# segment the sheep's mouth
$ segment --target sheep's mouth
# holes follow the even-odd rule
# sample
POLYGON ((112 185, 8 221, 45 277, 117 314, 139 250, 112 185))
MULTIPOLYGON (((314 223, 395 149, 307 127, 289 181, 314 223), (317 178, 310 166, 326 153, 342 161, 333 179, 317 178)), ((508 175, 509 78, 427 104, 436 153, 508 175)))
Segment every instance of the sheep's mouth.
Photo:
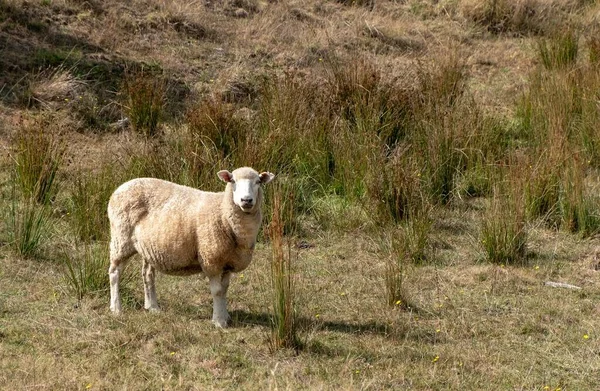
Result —
POLYGON ((246 213, 250 213, 253 209, 254 205, 252 204, 242 204, 240 207, 242 211, 246 213))

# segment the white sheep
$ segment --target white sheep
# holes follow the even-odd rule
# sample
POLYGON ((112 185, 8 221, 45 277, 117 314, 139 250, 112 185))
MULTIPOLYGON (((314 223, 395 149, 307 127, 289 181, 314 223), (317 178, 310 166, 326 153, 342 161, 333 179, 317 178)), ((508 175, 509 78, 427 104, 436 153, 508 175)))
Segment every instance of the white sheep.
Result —
POLYGON ((109 274, 111 299, 110 308, 114 313, 120 313, 119 279, 125 265, 132 255, 139 253, 143 259, 142 272, 145 296, 145 310, 158 311, 155 288, 155 270, 168 274, 182 276, 201 273, 208 277, 213 301, 213 323, 219 327, 226 327, 229 320, 226 295, 232 273, 244 270, 250 263, 262 218, 261 206, 263 197, 262 185, 270 182, 275 176, 266 171, 260 174, 251 168, 243 167, 230 172, 226 170, 219 171, 217 175, 227 184, 224 192, 217 193, 204 191, 153 178, 137 178, 122 184, 111 196, 108 207, 111 233, 109 274))

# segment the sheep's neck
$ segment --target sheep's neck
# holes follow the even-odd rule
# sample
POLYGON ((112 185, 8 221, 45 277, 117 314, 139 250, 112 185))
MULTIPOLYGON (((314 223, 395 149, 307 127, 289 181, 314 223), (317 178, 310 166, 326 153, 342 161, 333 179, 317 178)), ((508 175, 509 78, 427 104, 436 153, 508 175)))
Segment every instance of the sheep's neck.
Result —
POLYGON ((225 213, 223 212, 224 222, 228 227, 232 235, 232 238, 238 248, 253 250, 255 244, 257 235, 260 227, 262 216, 259 204, 253 213, 245 213, 233 203, 232 198, 231 190, 227 189, 223 202, 222 206, 225 213))

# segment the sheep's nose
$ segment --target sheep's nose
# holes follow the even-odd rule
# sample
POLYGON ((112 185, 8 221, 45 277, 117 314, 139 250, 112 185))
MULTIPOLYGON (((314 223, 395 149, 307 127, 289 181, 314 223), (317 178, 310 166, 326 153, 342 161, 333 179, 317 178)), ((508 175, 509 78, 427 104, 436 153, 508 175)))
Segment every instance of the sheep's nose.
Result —
POLYGON ((245 197, 241 199, 242 203, 245 204, 252 204, 253 202, 253 198, 247 197, 245 197))

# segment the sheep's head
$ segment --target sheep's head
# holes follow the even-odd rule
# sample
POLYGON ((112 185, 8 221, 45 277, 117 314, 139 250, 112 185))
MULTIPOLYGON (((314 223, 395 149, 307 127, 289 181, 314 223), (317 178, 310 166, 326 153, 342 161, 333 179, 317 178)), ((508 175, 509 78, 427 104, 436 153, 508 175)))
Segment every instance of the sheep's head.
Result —
POLYGON ((248 167, 242 167, 231 172, 224 170, 218 172, 219 178, 225 182, 231 184, 233 195, 233 201, 244 213, 251 213, 259 202, 262 196, 261 189, 261 185, 268 183, 276 176, 269 172, 265 172, 259 173, 253 169, 248 167))

